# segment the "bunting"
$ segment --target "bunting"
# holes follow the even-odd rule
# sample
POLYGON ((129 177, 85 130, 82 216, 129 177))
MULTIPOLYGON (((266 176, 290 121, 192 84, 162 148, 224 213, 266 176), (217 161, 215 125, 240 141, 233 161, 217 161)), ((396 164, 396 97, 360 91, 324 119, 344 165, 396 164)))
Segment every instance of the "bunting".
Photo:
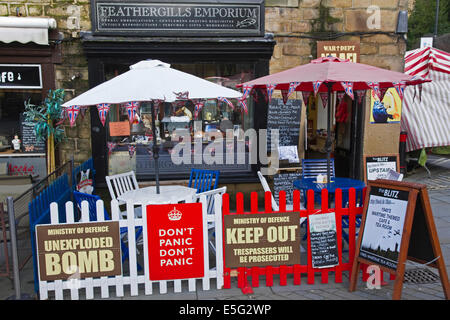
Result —
POLYGON ((387 92, 389 88, 380 88, 380 102, 382 102, 386 93, 387 92))
POLYGON ((176 97, 176 100, 188 100, 189 92, 187 91, 183 92, 173 92, 176 97))
POLYGON ((342 91, 338 91, 337 94, 337 104, 338 106, 344 97, 345 95, 345 92, 342 91))
POLYGON ((379 83, 377 82, 367 82, 366 84, 371 88, 378 97, 380 100, 381 101, 382 101, 381 96, 380 88, 379 87, 379 83))
POLYGON ((353 82, 352 82, 345 81, 341 82, 341 86, 342 85, 344 89, 346 94, 353 100, 354 100, 353 86, 353 82))
POLYGON ((136 101, 132 101, 124 104, 125 107, 127 112, 130 123, 131 123, 135 120, 140 103, 136 101))
POLYGON ((307 107, 309 100, 309 96, 310 98, 311 92, 309 91, 302 91, 302 96, 305 104, 307 107))
POLYGON ((128 151, 130 156, 130 160, 132 158, 135 153, 136 149, 136 146, 132 145, 129 145, 128 147, 128 151))
POLYGON ((72 105, 74 106, 67 107, 66 110, 66 114, 69 119, 70 125, 72 128, 75 123, 75 122, 80 110, 80 106, 76 105, 72 105))
POLYGON ((243 94, 241 98, 241 99, 245 99, 249 96, 252 91, 253 85, 243 85, 242 90, 243 94))
POLYGON ((326 92, 320 92, 319 94, 321 98, 323 106, 323 108, 326 108, 327 107, 328 97, 328 93, 326 92))
POLYGON ((393 82, 394 87, 396 90, 399 96, 401 101, 403 100, 405 88, 406 87, 406 83, 402 81, 403 82, 393 82))
POLYGON ((108 153, 109 157, 112 153, 112 152, 115 148, 117 144, 113 142, 107 142, 108 153))
POLYGON ((290 82, 288 92, 288 97, 292 94, 301 83, 302 82, 290 82))
POLYGON ((361 104, 362 102, 363 96, 364 98, 366 94, 366 90, 357 90, 354 92, 356 92, 358 103, 361 104))
MULTIPOLYGON (((220 101, 227 103, 231 108, 233 110, 234 110, 234 106, 232 102, 228 99, 224 97, 218 97, 217 99, 220 101)), ((242 97, 241 99, 243 99, 242 97)))
POLYGON ((288 98, 288 90, 281 90, 282 97, 284 105, 285 103, 286 105, 288 98))
POLYGON ((199 101, 195 103, 194 108, 194 119, 197 119, 199 114, 202 109, 204 105, 204 103, 200 101, 199 101))
POLYGON ((98 104, 97 107, 98 112, 101 123, 105 126, 107 116, 110 109, 110 104, 104 103, 102 104, 98 104))
POLYGON ((322 83, 322 81, 314 81, 313 83, 314 95, 316 96, 322 83))
POLYGON ((257 90, 252 90, 251 92, 251 96, 252 96, 254 101, 257 103, 259 100, 259 98, 257 90))
POLYGON ((82 119, 84 119, 87 109, 88 111, 88 106, 81 106, 80 109, 80 114, 82 119))
POLYGON ((246 103, 246 99, 239 99, 239 102, 246 114, 248 113, 248 108, 246 103))
POLYGON ((278 84, 267 84, 266 86, 267 90, 268 102, 270 103, 273 93, 277 85, 278 84))

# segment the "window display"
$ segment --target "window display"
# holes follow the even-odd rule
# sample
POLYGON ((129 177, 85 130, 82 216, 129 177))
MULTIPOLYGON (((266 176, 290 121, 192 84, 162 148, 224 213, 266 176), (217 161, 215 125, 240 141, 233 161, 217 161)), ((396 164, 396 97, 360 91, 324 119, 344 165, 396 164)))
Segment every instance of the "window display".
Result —
MULTIPOLYGON (((152 107, 151 102, 140 104, 137 112, 130 121, 130 115, 125 105, 111 105, 109 113, 108 140, 110 146, 109 163, 109 174, 117 173, 128 170, 134 170, 138 178, 154 173, 154 162, 152 156, 153 141, 156 139, 159 149, 159 157, 160 173, 169 175, 189 173, 192 167, 201 167, 206 163, 193 160, 189 163, 174 164, 171 158, 175 146, 179 143, 183 143, 186 136, 190 137, 192 158, 198 154, 200 149, 193 146, 201 140, 202 147, 200 152, 204 153, 208 145, 218 137, 243 141, 243 131, 253 127, 253 104, 250 99, 247 103, 248 109, 246 113, 236 99, 211 99, 200 101, 185 99, 170 103, 164 102, 154 103, 156 137, 153 137, 153 126, 151 114, 152 107), (129 125, 129 133, 124 129, 129 125), (117 129, 123 126, 122 130, 117 129), (124 164, 125 159, 128 163, 124 164)), ((195 64, 193 65, 176 65, 172 67, 186 72, 190 72, 218 84, 235 89, 237 84, 252 79, 251 65, 231 65, 195 64), (220 76, 210 76, 214 72, 219 72, 220 76)), ((251 171, 248 161, 244 163, 226 165, 224 159, 221 171, 251 171)), ((126 70, 122 67, 115 68, 111 66, 107 69, 110 77, 126 70)), ((222 154, 225 159, 226 147, 229 151, 229 146, 225 146, 222 153, 214 147, 213 154, 218 155, 222 154)))

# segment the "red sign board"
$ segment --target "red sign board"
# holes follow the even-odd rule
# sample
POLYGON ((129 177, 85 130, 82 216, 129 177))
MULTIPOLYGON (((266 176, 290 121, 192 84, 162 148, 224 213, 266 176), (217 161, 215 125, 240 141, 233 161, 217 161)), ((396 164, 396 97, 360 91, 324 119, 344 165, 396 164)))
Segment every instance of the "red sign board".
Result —
POLYGON ((204 261, 203 230, 202 203, 183 203, 179 204, 147 205, 147 222, 149 257, 149 275, 151 281, 196 278, 200 278, 204 276, 204 261))

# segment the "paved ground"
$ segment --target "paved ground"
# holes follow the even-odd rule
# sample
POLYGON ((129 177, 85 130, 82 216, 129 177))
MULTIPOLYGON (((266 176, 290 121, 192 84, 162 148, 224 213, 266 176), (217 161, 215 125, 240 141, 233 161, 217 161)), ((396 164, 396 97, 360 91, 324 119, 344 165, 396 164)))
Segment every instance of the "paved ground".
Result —
MULTIPOLYGON (((318 276, 314 285, 307 285, 305 277, 302 277, 302 284, 298 286, 294 285, 292 279, 287 279, 288 286, 280 286, 275 279, 273 287, 266 287, 262 285, 258 288, 253 288, 253 293, 245 294, 239 289, 235 278, 233 280, 231 289, 219 290, 214 289, 207 291, 201 290, 201 284, 197 283, 197 290, 193 292, 173 293, 173 289, 169 285, 167 294, 158 294, 157 289, 153 289, 154 295, 133 297, 128 293, 122 298, 113 298, 113 300, 154 300, 160 301, 177 300, 178 305, 184 301, 203 301, 207 304, 207 300, 219 300, 223 302, 233 300, 241 302, 246 301, 263 301, 270 304, 277 300, 391 300, 393 285, 386 274, 385 278, 388 282, 379 289, 368 289, 365 283, 360 280, 356 292, 349 292, 349 274, 344 272, 343 283, 334 283, 334 276, 330 275, 329 284, 322 284, 318 276)), ((415 181, 429 185, 429 194, 438 235, 447 269, 447 273, 450 274, 450 212, 449 208, 450 204, 450 159, 444 159, 437 157, 431 157, 428 162, 431 178, 423 168, 416 169, 414 173, 406 177, 404 181, 415 181)), ((402 294, 402 300, 445 300, 440 280, 437 276, 431 283, 416 284, 404 283, 402 294)), ((24 297, 36 298, 33 287, 32 262, 30 261, 20 273, 21 285, 21 291, 24 297)), ((14 288, 11 280, 0 276, 0 300, 4 300, 10 297, 14 297, 14 288)), ((21 250, 20 254, 22 258, 30 252, 29 241, 21 241, 21 250)), ((408 262, 407 270, 418 268, 412 262, 408 262)), ((435 269, 422 268, 430 271, 437 275, 435 269)), ((211 288, 215 288, 215 283, 211 282, 211 288)), ((264 278, 261 278, 260 283, 264 284, 264 278)))

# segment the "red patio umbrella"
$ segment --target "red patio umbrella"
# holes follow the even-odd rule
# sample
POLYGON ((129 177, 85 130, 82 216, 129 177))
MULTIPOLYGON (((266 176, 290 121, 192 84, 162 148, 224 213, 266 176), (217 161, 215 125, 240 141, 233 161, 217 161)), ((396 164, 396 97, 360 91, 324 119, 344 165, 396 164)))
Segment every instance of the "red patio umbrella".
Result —
POLYGON ((354 100, 354 92, 356 92, 358 99, 362 98, 366 90, 371 89, 377 94, 381 102, 387 89, 394 87, 402 100, 405 87, 411 85, 420 85, 431 80, 409 75, 372 66, 353 62, 335 57, 323 57, 313 60, 307 64, 299 66, 280 72, 262 77, 237 85, 237 87, 241 87, 243 91, 243 96, 239 101, 244 104, 247 97, 251 94, 253 89, 261 89, 269 102, 274 90, 281 90, 285 102, 294 91, 302 91, 304 98, 312 92, 316 93, 328 93, 326 94, 321 94, 324 104, 328 104, 327 138, 326 142, 327 158, 327 182, 330 182, 330 164, 331 144, 330 129, 331 107, 331 92, 344 92, 354 100))

